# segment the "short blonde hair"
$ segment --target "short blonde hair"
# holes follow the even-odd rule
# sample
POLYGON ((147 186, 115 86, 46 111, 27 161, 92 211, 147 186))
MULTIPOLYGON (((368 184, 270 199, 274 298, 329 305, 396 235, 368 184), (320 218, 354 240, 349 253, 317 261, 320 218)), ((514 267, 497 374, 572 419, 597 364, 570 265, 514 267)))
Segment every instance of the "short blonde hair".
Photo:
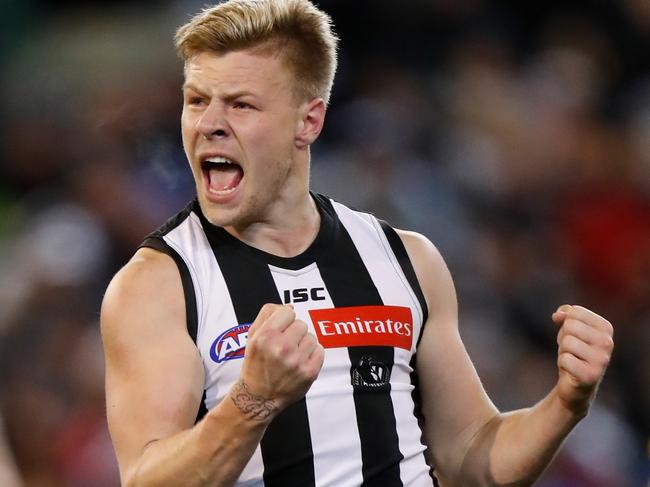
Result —
POLYGON ((179 54, 185 62, 201 52, 210 51, 220 54, 240 50, 259 47, 266 50, 278 52, 293 72, 298 96, 307 99, 321 97, 328 104, 337 64, 337 35, 333 32, 331 18, 308 0, 231 0, 206 8, 177 30, 174 41, 179 54))

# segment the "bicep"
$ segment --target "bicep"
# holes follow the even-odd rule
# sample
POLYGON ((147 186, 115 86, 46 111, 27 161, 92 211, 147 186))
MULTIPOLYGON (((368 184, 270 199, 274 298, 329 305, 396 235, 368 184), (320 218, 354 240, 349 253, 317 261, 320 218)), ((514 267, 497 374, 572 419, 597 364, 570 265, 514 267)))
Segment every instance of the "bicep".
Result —
POLYGON ((423 412, 425 417, 425 435, 437 466, 442 471, 447 473, 447 468, 458 469, 473 437, 498 412, 486 394, 477 374, 457 331, 453 324, 438 322, 435 318, 431 318, 425 329, 424 335, 418 349, 417 369, 420 382, 423 412))
POLYGON ((102 307, 101 323, 106 363, 106 397, 109 428, 122 473, 133 467, 149 443, 189 428, 193 425, 202 395, 204 374, 197 349, 186 331, 183 292, 172 262, 160 262, 161 257, 157 257, 158 267, 139 262, 129 264, 114 278, 107 291, 102 307))
POLYGON ((459 334, 457 300, 452 278, 443 259, 433 245, 423 237, 401 231, 401 236, 409 253, 429 308, 429 315, 417 353, 417 370, 422 401, 422 411, 425 417, 424 434, 436 465, 436 469, 447 476, 453 476, 460 467, 465 453, 473 437, 498 411, 487 396, 459 334))

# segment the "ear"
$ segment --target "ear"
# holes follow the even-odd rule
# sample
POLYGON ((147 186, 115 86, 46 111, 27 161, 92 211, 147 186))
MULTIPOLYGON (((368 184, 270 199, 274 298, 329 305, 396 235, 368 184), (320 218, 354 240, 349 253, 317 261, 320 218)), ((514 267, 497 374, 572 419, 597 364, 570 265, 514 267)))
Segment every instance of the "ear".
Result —
POLYGON ((300 149, 307 147, 313 143, 318 137, 323 127, 326 109, 323 99, 319 98, 315 98, 301 105, 300 112, 300 118, 297 129, 295 139, 295 145, 300 149))

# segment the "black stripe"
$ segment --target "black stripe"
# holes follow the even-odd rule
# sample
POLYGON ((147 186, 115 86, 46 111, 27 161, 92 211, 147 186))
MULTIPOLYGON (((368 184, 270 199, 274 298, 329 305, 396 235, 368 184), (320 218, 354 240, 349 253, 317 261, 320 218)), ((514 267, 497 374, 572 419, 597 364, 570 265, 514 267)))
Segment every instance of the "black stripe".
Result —
POLYGON ((182 210, 175 215, 170 218, 161 226, 153 232, 146 237, 145 242, 148 238, 153 237, 161 237, 167 234, 172 230, 181 224, 188 216, 188 215, 198 207, 198 203, 196 198, 188 203, 182 210))
POLYGON ((413 413, 417 420, 421 433, 420 442, 428 447, 426 449, 423 453, 424 460, 429 468, 429 474, 433 481, 435 486, 438 486, 434 473, 434 469, 431 454, 430 446, 424 437, 425 423, 426 419, 422 411, 422 404, 421 391, 419 383, 419 376, 417 372, 417 353, 414 353, 409 364, 412 370, 410 377, 410 382, 414 387, 411 394, 414 406, 414 411, 413 413))
POLYGON ((204 390, 195 422, 198 422, 207 414, 208 410, 206 406, 206 391, 204 390))
POLYGON ((184 222, 197 205, 196 198, 187 204, 185 208, 169 219, 160 227, 146 237, 139 247, 140 248, 146 247, 155 249, 168 255, 173 258, 178 267, 182 282, 186 306, 186 318, 188 333, 196 344, 198 324, 196 299, 194 287, 188 268, 185 262, 177 252, 164 241, 163 237, 184 222))
MULTIPOLYGON (((416 344, 416 349, 419 344, 423 335, 424 326, 428 318, 428 307, 412 264, 402 240, 395 230, 386 222, 382 220, 378 220, 390 245, 407 280, 419 302, 423 313, 422 324, 416 344)), ((418 421, 421 431, 424 431, 424 423, 425 419, 422 410, 422 404, 417 367, 416 353, 412 358, 410 364, 412 371, 410 375, 410 380, 414 388, 411 394, 414 405, 414 414, 418 421)), ((429 468, 429 472, 434 482, 434 486, 438 484, 433 473, 433 466, 430 461, 430 453, 427 449, 424 454, 424 458, 429 468)), ((421 437, 422 444, 427 445, 427 442, 421 437)))
MULTIPOLYGON (((268 427, 260 444, 264 467, 264 483, 266 487, 283 487, 297 485, 309 487, 315 485, 315 478, 313 456, 306 403, 304 398, 280 413, 268 427)), ((202 218, 204 228, 221 270, 231 297, 238 323, 252 323, 263 305, 267 303, 282 303, 281 299, 272 277, 269 267, 259 259, 251 258, 242 245, 225 235, 225 230, 211 226, 202 218)))
MULTIPOLYGON (((390 382, 379 387, 369 388, 362 386, 354 386, 353 394, 361 445, 363 481, 363 486, 389 487, 402 485, 399 466, 403 456, 399 450, 394 410, 390 394, 390 382)), ((335 307, 371 305, 379 305, 383 304, 378 291, 349 235, 340 222, 337 227, 335 248, 317 260, 319 270, 335 307)), ((351 382, 353 372, 363 359, 368 357, 382 363, 392 371, 394 360, 394 349, 390 347, 348 347, 351 364, 351 382)))
POLYGON ((407 280, 418 300, 423 314, 422 325, 418 339, 416 343, 416 348, 419 344, 422 337, 425 324, 428 318, 428 307, 412 264, 402 240, 395 230, 389 224, 382 220, 378 220, 394 253, 407 280))
POLYGON ((178 268, 180 275, 185 299, 187 331, 195 344, 196 344, 198 323, 196 297, 193 282, 187 265, 182 257, 160 237, 151 236, 146 238, 140 247, 149 247, 164 253, 172 257, 178 268))

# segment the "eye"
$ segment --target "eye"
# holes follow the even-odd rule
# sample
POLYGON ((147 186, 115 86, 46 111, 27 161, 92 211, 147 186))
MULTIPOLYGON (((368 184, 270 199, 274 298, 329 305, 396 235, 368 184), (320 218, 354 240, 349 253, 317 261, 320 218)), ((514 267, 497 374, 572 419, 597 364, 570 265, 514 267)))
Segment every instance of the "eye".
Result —
POLYGON ((253 106, 248 103, 241 101, 237 101, 233 103, 233 108, 240 110, 250 109, 254 108, 253 106))
POLYGON ((205 101, 205 99, 201 97, 196 96, 192 96, 187 99, 187 104, 194 106, 198 106, 203 104, 205 101))

